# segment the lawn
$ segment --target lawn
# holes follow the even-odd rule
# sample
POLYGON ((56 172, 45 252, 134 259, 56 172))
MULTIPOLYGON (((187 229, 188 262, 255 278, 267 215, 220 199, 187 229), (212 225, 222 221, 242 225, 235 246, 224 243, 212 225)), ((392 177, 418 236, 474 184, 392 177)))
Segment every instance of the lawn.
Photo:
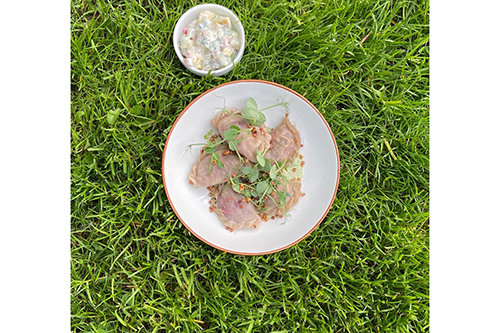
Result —
POLYGON ((428 332, 429 322, 429 16, 428 1, 217 1, 233 10, 242 21, 246 31, 247 46, 242 60, 227 76, 201 78, 189 73, 176 58, 170 38, 176 21, 195 1, 110 1, 73 0, 71 12, 71 211, 71 304, 72 332, 189 332, 203 330, 209 332, 428 332), (222 83, 242 79, 263 79, 285 85, 307 97, 327 119, 337 140, 341 160, 340 181, 335 202, 322 224, 301 243, 278 253, 255 257, 232 255, 210 247, 191 234, 178 219, 169 204, 162 184, 161 161, 164 142, 175 119, 188 103, 203 92, 222 83))

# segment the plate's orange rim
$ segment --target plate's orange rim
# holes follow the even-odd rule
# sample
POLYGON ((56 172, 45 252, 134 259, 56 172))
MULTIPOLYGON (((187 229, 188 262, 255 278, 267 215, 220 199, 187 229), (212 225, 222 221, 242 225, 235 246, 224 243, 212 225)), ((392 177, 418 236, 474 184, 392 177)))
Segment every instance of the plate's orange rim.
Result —
POLYGON ((209 245, 222 251, 234 254, 245 255, 263 255, 278 252, 288 248, 300 242, 314 231, 324 219, 330 210, 336 196, 340 177, 340 162, 339 153, 336 141, 332 131, 329 125, 324 117, 313 104, 300 94, 289 88, 282 85, 270 81, 253 79, 246 79, 227 82, 210 89, 206 91, 197 97, 186 106, 176 119, 169 132, 163 149, 162 166, 162 179, 166 195, 175 214, 186 228, 199 239, 209 245), (281 248, 269 251, 255 253, 249 252, 240 252, 226 249, 211 243, 193 231, 182 219, 175 208, 170 198, 166 184, 164 171, 165 169, 165 157, 167 145, 171 135, 177 123, 186 111, 197 101, 202 97, 212 91, 221 87, 242 82, 251 82, 262 83, 277 86, 290 92, 302 99, 314 109, 321 118, 328 129, 332 138, 335 147, 337 158, 337 178, 335 190, 329 205, 325 212, 315 225, 305 234, 297 240, 281 248))

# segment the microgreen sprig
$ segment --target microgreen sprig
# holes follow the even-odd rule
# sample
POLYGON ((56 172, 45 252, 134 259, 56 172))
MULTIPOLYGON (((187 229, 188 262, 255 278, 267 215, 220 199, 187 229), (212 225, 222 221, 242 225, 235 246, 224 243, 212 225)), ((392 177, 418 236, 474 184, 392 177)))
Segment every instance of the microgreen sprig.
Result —
POLYGON ((284 174, 286 161, 272 163, 263 155, 266 155, 262 151, 258 150, 256 154, 257 162, 254 166, 247 165, 241 168, 241 173, 230 178, 231 185, 234 191, 241 194, 250 199, 257 208, 260 213, 265 210, 264 204, 266 199, 270 198, 275 204, 279 205, 281 211, 284 212, 286 205, 286 199, 290 194, 286 191, 288 179, 284 174), (277 200, 272 196, 276 193, 277 200), (278 188, 282 185, 282 191, 278 188))
MULTIPOLYGON (((225 167, 217 151, 218 146, 224 143, 228 144, 230 150, 234 151, 243 163, 244 160, 237 150, 237 148, 245 136, 240 136, 241 133, 250 134, 251 130, 247 128, 242 129, 235 125, 231 125, 230 128, 223 132, 221 136, 216 135, 212 129, 204 136, 206 142, 201 150, 212 156, 208 167, 208 174, 211 174, 211 169, 213 164, 220 168, 225 167)), ((249 98, 246 103, 246 108, 242 111, 240 116, 249 122, 253 126, 260 126, 265 122, 266 118, 262 111, 279 106, 283 106, 288 110, 288 103, 283 101, 273 105, 266 107, 262 109, 258 109, 257 103, 254 98, 249 98)), ((264 158, 265 152, 257 151, 257 161, 262 170, 256 170, 251 173, 251 180, 259 176, 259 171, 270 173, 272 167, 268 160, 264 158)), ((273 175, 275 176, 276 169, 273 169, 273 175)), ((262 188, 263 184, 259 187, 262 188)))
POLYGON ((242 139, 237 139, 238 135, 240 134, 241 130, 238 126, 231 125, 229 129, 224 132, 221 137, 213 134, 213 130, 210 130, 204 137, 206 141, 205 145, 202 149, 205 153, 211 155, 211 159, 207 171, 209 175, 211 172, 212 165, 215 164, 220 168, 223 168, 224 166, 216 149, 223 143, 227 143, 230 149, 236 151, 241 161, 242 158, 237 151, 237 147, 242 139))
POLYGON ((242 110, 241 116, 248 121, 251 125, 255 126, 259 126, 263 124, 266 120, 265 115, 261 112, 278 106, 284 106, 287 111, 288 109, 288 103, 283 101, 273 105, 260 109, 258 109, 257 103, 254 98, 249 98, 246 103, 246 107, 242 110))
POLYGON ((234 151, 238 150, 237 149, 238 144, 242 141, 242 138, 238 139, 236 139, 242 130, 237 126, 235 125, 231 125, 229 129, 224 132, 223 135, 224 140, 228 143, 229 148, 234 151))

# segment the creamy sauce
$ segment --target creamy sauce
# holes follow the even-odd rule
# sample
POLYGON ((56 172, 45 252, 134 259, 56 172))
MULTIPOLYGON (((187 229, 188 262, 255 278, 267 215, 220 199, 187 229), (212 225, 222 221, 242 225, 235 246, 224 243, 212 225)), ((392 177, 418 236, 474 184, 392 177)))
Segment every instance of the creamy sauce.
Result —
POLYGON ((187 66, 206 71, 219 69, 225 67, 231 63, 235 53, 240 47, 240 39, 239 35, 232 27, 229 17, 219 16, 210 10, 205 10, 200 13, 197 19, 192 22, 183 29, 183 33, 180 39, 180 49, 184 57, 184 61, 187 66))
POLYGON ((298 157, 293 161, 293 163, 285 167, 284 170, 283 174, 287 180, 298 178, 302 179, 303 175, 303 167, 301 164, 303 160, 298 157))

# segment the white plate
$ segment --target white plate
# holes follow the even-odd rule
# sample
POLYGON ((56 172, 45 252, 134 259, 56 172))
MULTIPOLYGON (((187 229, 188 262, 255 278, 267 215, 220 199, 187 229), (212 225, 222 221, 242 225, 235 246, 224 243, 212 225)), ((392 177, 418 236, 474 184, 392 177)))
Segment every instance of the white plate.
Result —
MULTIPOLYGON (((211 89, 196 98, 184 109, 173 124, 166 141, 163 156, 162 171, 165 190, 171 205, 179 219, 196 237, 215 248, 236 254, 251 255, 265 254, 280 251, 297 243, 313 231, 327 214, 333 202, 337 190, 339 178, 339 164, 338 149, 332 131, 323 117, 313 105, 301 95, 290 89, 272 82, 257 80, 244 80, 230 82, 211 89), (303 170, 302 191, 306 193, 284 218, 263 222, 259 229, 227 231, 215 213, 209 213, 209 196, 206 188, 196 188, 188 183, 188 175, 194 162, 199 155, 200 145, 188 149, 189 144, 204 142, 203 136, 211 129, 210 121, 224 106, 244 109, 246 100, 252 96, 260 108, 276 104, 279 99, 289 103, 289 119, 297 128, 301 134, 303 147, 301 153, 306 163, 303 170)), ((264 111, 267 125, 273 128, 279 124, 285 114, 285 110, 282 106, 264 111)))

